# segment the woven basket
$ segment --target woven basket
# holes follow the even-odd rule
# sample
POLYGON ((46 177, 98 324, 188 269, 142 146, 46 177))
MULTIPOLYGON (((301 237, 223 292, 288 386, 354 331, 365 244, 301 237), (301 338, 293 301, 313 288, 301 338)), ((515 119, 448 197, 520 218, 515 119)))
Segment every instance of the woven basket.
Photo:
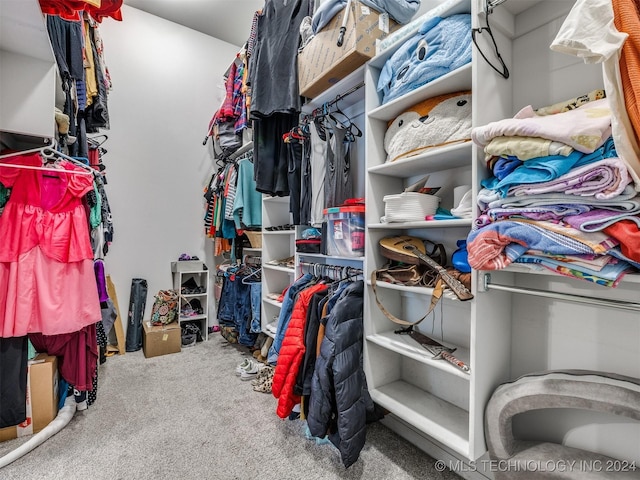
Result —
POLYGON ((262 232, 256 231, 246 231, 245 229, 245 234, 249 240, 250 244, 251 244, 252 248, 262 248, 262 232))

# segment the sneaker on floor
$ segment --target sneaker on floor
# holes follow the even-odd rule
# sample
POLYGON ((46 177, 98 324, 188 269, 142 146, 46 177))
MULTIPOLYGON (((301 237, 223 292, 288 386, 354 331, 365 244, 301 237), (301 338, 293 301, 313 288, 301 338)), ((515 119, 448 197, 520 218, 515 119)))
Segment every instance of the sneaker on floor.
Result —
POLYGON ((251 365, 247 368, 243 370, 239 378, 244 381, 255 379, 261 368, 265 365, 258 362, 251 362, 251 365))
POLYGON ((245 358, 242 363, 236 366, 235 372, 237 376, 240 376, 242 372, 244 369, 249 367, 251 361, 249 358, 245 358))

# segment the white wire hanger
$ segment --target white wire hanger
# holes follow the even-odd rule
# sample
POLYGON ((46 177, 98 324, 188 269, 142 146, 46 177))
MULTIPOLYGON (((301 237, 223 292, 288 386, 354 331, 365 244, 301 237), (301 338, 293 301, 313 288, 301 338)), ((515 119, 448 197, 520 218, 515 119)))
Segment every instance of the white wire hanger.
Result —
POLYGON ((95 176, 100 174, 95 169, 79 161, 74 158, 55 150, 54 146, 47 146, 43 147, 19 151, 3 155, 0 155, 0 164, 3 167, 27 169, 43 171, 49 171, 59 173, 63 173, 83 175, 90 175, 95 176), (39 153, 43 160, 48 161, 58 158, 66 160, 83 169, 84 170, 68 170, 55 167, 24 165, 1 162, 4 159, 17 157, 27 155, 32 153, 39 153))

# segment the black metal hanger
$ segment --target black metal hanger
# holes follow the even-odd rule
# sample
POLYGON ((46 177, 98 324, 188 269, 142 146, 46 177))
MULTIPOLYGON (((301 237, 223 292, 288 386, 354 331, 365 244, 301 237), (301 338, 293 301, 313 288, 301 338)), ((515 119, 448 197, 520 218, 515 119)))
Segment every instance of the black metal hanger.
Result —
POLYGON ((485 0, 485 5, 484 9, 485 13, 485 26, 478 28, 472 28, 472 40, 478 51, 487 64, 505 79, 508 79, 510 75, 509 71, 498 49, 498 47, 489 23, 489 17, 492 12, 494 7, 505 1, 506 0, 485 0), (481 49, 477 42, 476 35, 480 35, 484 32, 487 32, 493 46, 494 54, 500 65, 501 69, 499 68, 490 61, 481 49))

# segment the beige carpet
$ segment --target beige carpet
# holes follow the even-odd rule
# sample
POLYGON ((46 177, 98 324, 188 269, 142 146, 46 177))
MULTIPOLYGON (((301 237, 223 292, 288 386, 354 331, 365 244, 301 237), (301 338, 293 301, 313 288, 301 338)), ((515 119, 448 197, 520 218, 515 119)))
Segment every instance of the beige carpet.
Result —
MULTIPOLYGON (((219 334, 212 334, 208 342, 202 342, 179 353, 146 359, 140 351, 110 358, 99 368, 99 384, 97 402, 85 411, 77 412, 67 427, 30 453, 0 470, 1 480, 45 480, 226 479, 260 480, 395 479, 434 479, 452 480, 461 478, 450 472, 437 472, 430 457, 379 423, 368 426, 367 441, 358 461, 348 469, 343 468, 338 451, 330 444, 319 445, 305 437, 305 421, 280 420, 275 414, 276 400, 271 394, 254 392, 249 382, 240 380, 233 372, 246 354, 243 349, 227 346, 219 334)), ((24 438, 0 443, 0 458, 28 439, 24 438)))

